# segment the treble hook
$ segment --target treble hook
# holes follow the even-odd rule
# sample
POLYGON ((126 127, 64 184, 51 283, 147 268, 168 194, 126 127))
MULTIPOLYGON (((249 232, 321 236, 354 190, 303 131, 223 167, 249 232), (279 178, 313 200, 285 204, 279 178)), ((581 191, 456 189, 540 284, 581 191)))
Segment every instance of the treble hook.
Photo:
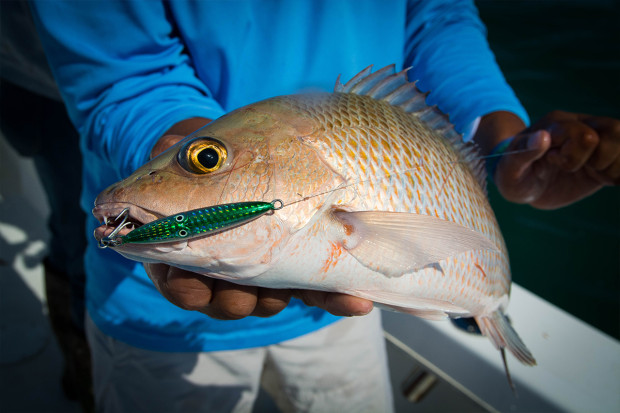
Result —
POLYGON ((114 247, 119 245, 123 242, 118 238, 114 237, 125 227, 131 224, 131 222, 127 222, 129 215, 129 208, 124 208, 118 215, 114 220, 115 222, 122 217, 124 218, 119 225, 107 236, 101 239, 98 244, 99 248, 103 249, 109 247, 114 247))

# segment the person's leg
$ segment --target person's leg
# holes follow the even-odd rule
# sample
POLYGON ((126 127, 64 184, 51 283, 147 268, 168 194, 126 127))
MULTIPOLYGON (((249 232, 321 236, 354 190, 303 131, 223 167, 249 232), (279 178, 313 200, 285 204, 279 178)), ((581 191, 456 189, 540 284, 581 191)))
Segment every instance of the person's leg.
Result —
POLYGON ((392 392, 387 364, 387 358, 379 311, 375 310, 366 316, 347 318, 310 334, 269 347, 263 379, 263 385, 283 412, 393 412, 392 392))
POLYGON ((260 378, 266 352, 266 348, 202 353, 167 353, 150 351, 137 348, 114 339, 102 333, 87 316, 86 326, 93 360, 93 378, 96 406, 98 411, 107 413, 126 412, 164 412, 169 413, 184 412, 251 412, 259 389, 260 378))

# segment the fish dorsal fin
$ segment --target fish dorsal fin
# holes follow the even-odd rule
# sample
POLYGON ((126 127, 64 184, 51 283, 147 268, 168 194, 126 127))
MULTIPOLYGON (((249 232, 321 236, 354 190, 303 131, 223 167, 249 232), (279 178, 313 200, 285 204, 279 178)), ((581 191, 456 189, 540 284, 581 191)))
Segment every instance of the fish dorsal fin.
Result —
POLYGON ((373 73, 371 65, 364 69, 345 84, 341 84, 339 75, 334 89, 335 93, 352 93, 371 97, 401 108, 406 112, 415 116, 424 124, 431 129, 439 133, 452 144, 461 157, 460 161, 468 165, 482 188, 486 193, 486 171, 484 167, 484 160, 476 144, 472 142, 463 142, 462 135, 456 131, 447 114, 443 113, 436 105, 430 106, 425 103, 429 92, 424 93, 417 88, 417 81, 413 82, 408 81, 407 73, 411 68, 406 69, 396 72, 394 63, 373 73))
POLYGON ((348 212, 344 211, 334 211, 333 215, 342 230, 340 236, 343 247, 364 266, 390 277, 395 277, 416 271, 450 257, 467 251, 484 250, 498 250, 491 241, 483 235, 459 224, 432 216, 410 213, 375 211, 348 212))

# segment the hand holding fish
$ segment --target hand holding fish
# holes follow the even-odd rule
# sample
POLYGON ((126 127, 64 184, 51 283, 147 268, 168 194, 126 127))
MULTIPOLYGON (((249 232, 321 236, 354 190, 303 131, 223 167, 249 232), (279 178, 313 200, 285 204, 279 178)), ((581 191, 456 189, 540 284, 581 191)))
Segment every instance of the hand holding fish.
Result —
MULTIPOLYGON (((164 297, 174 304, 184 309, 198 311, 217 319, 239 319, 247 316, 270 317, 280 312, 286 307, 293 296, 303 300, 306 305, 320 307, 335 315, 344 316, 366 315, 374 308, 372 301, 344 294, 307 290, 274 289, 241 285, 208 277, 164 264, 145 264, 145 269, 157 288, 164 297)), ((210 122, 207 118, 193 118, 178 123, 166 132, 153 147, 151 158, 155 157, 182 139, 188 134, 210 122)))
POLYGON ((373 306, 371 301, 345 294, 306 290, 293 290, 262 288, 235 284, 223 280, 219 280, 164 264, 145 264, 145 269, 162 295, 172 303, 184 309, 198 311, 217 319, 239 319, 247 316, 270 317, 280 312, 286 307, 293 296, 301 299, 308 305, 322 308, 335 315, 345 316, 364 315, 372 310, 373 306))
POLYGON ((612 118, 557 111, 552 111, 528 128, 517 134, 505 150, 506 152, 523 151, 509 156, 503 156, 497 164, 494 179, 499 190, 505 198, 512 202, 527 203, 540 209, 553 209, 568 205, 592 194, 605 185, 620 185, 620 121, 612 118))

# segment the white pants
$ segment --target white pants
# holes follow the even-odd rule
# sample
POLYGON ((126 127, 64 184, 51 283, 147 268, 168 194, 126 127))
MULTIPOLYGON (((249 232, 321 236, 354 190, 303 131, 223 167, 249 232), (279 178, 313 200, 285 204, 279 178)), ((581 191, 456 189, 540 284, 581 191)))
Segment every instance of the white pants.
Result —
POLYGON ((393 412, 391 387, 387 367, 387 360, 379 310, 374 310, 368 316, 348 318, 301 337, 265 347, 241 350, 197 353, 167 353, 144 350, 126 344, 103 334, 88 317, 87 331, 92 353, 95 397, 98 411, 109 413, 140 412, 251 412, 261 383, 283 412, 393 412))

